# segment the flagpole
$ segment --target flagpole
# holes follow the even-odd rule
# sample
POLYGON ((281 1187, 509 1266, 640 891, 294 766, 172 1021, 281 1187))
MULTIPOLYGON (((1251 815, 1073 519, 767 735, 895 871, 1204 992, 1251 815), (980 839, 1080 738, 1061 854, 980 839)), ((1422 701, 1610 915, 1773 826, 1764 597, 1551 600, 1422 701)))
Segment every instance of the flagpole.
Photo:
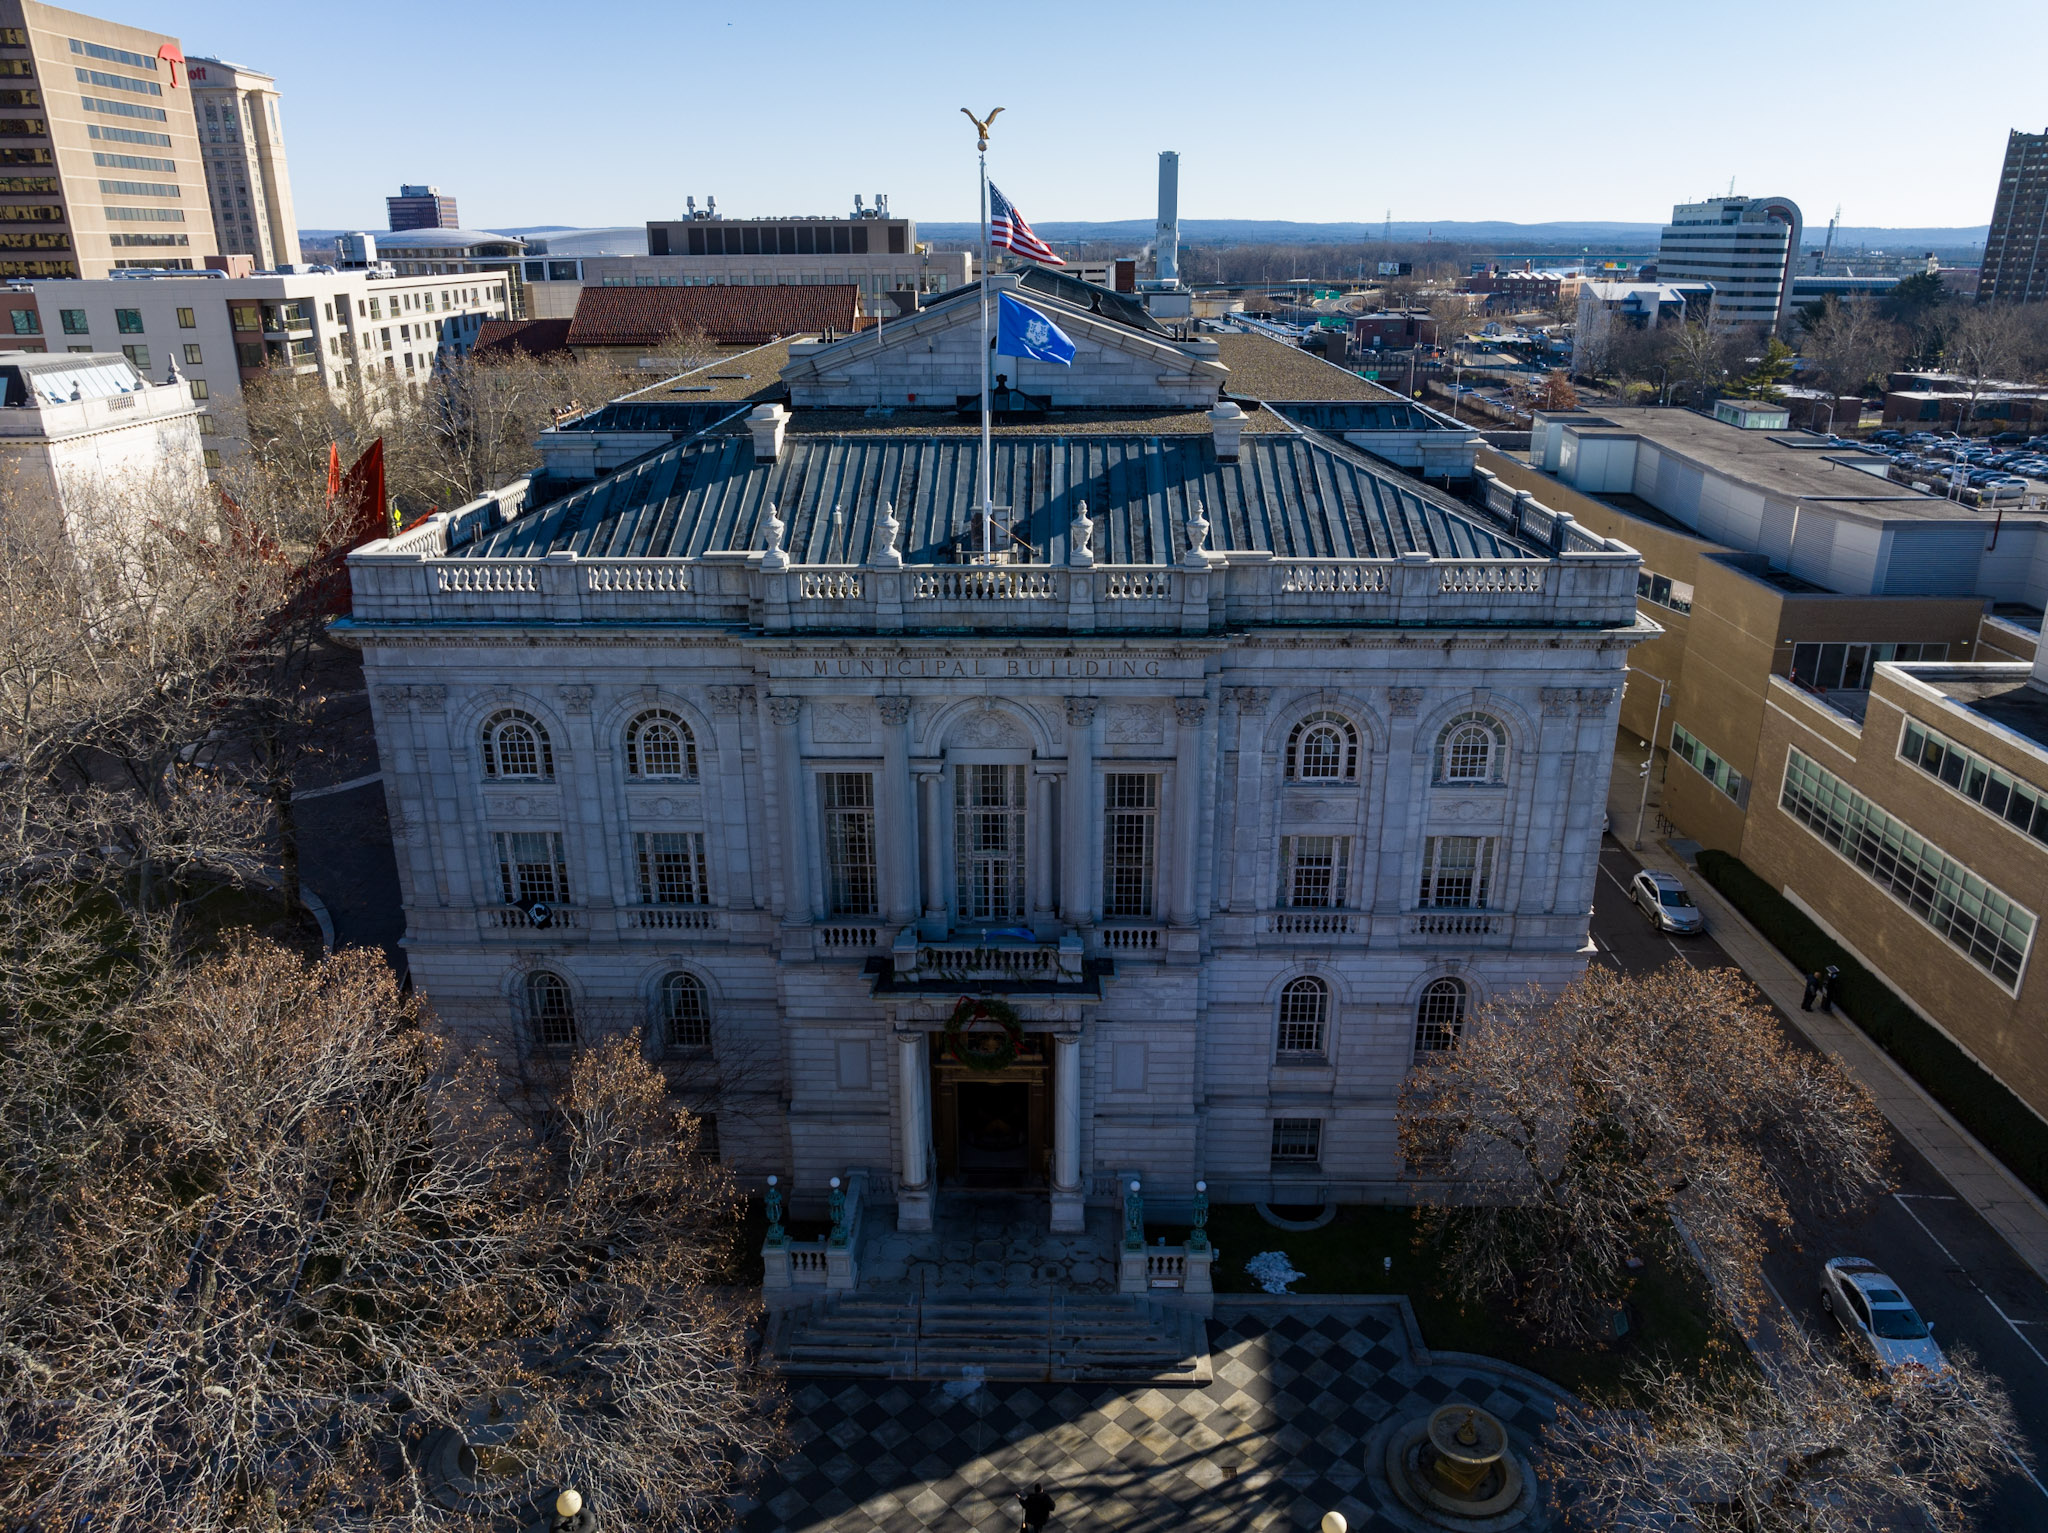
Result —
POLYGON ((992 532, 992 430, 990 376, 990 329, 989 278, 991 257, 989 205, 984 138, 980 158, 980 199, 983 242, 980 293, 980 393, 981 415, 980 494, 982 513, 982 550, 985 564, 991 552, 992 532))

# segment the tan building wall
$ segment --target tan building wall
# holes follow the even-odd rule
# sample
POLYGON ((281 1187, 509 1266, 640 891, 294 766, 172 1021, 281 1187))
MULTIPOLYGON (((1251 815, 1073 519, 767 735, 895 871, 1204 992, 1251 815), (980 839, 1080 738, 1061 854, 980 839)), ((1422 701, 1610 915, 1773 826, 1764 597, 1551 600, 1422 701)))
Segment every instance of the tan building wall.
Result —
POLYGON ((249 254, 259 268, 269 269, 300 261, 296 217, 283 140, 280 96, 272 77, 216 59, 195 57, 189 64, 196 128, 204 136, 205 170, 214 209, 220 252, 249 254))
POLYGON ((200 268, 218 250, 188 82, 181 67, 158 54, 177 39, 24 0, 0 0, 0 177, 0 277, 104 276, 120 265, 200 268))
MULTIPOLYGON (((1771 573, 1763 556, 1742 553, 1629 513, 1564 485, 1519 460, 1482 450, 1476 463, 1552 508, 1567 512, 1594 532, 1626 543, 1642 553, 1645 578, 1663 577, 1692 591, 1690 612, 1644 598, 1638 608, 1666 631, 1632 653, 1620 725, 1635 736, 1668 751, 1673 725, 1680 726, 1746 779, 1754 779, 1771 676, 1789 676, 1797 642, 1946 643, 1951 661, 1975 656, 1985 603, 1977 598, 1847 596, 1818 590, 1771 573), (1667 704, 1658 720, 1658 678, 1669 685, 1667 704)), ((1683 834, 1710 847, 1736 853, 1744 841, 1745 807, 1681 759, 1660 759, 1654 771, 1662 784, 1662 811, 1683 834)))
POLYGON ((2048 846, 2006 824, 1923 770, 1900 759, 1899 745, 1904 718, 1912 716, 2020 778, 2048 791, 2048 753, 2032 751, 1893 667, 1881 668, 1861 727, 1784 681, 1772 687, 1758 749, 1759 773, 1739 854, 1760 876, 1800 905, 1912 1005, 2032 1106, 2048 1116, 2048 983, 2033 952, 2013 993, 1905 905, 1779 807, 1788 750, 1794 746, 2039 918, 2048 904, 2048 846))

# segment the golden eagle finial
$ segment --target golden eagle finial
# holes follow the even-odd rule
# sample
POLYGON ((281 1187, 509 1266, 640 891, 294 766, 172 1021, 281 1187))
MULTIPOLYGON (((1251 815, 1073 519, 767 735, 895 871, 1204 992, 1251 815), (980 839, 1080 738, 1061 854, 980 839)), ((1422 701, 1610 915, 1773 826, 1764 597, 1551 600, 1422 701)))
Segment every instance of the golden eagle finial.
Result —
POLYGON ((986 118, 978 118, 968 109, 962 106, 961 111, 978 130, 978 150, 985 152, 988 146, 988 134, 990 126, 996 116, 1001 114, 1004 108, 998 107, 989 111, 986 118))

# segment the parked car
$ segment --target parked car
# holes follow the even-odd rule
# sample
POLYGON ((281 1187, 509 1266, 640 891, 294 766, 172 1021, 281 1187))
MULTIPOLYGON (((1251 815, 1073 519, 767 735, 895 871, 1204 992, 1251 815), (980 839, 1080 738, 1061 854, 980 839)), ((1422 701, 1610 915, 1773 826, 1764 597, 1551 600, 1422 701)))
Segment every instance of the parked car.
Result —
POLYGON ((1630 897, 1657 930, 1689 935, 1702 933, 1705 928, 1704 918, 1681 881, 1673 875, 1649 871, 1637 873, 1630 886, 1630 897))
POLYGON ((1864 1258, 1843 1256, 1830 1259, 1823 1267, 1820 1300, 1822 1309, 1835 1317, 1854 1347, 1870 1356, 1882 1371, 1889 1373, 1903 1367, 1921 1367, 1938 1373, 1946 1367, 1941 1351, 1932 1338, 1932 1326, 1917 1313, 1898 1285, 1874 1264, 1864 1258))

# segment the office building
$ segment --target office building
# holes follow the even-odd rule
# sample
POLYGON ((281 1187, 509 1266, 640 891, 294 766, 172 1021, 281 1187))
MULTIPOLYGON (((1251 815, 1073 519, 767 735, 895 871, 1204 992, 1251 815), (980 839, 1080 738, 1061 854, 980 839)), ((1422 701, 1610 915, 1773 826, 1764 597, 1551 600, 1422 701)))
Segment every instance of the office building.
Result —
POLYGON ((1515 518, 1472 509, 1331 436, 1250 408, 1257 358, 1237 377, 1214 336, 1183 340, 1136 319, 1003 276, 1076 344, 1071 367, 1002 357, 1004 419, 994 429, 995 524, 974 505, 979 432, 957 407, 985 366, 975 293, 943 298, 879 334, 787 344, 780 377, 750 354, 548 434, 548 494, 529 506, 525 482, 355 553, 348 642, 360 646, 391 801, 413 979, 449 1029, 542 1063, 634 1027, 716 1125, 718 1152, 753 1182, 772 1171, 800 1190, 864 1170, 870 1197, 916 1229, 946 1187, 1016 1187, 1061 1231, 1142 1177, 1149 1210, 1185 1209, 1199 1177, 1218 1201, 1401 1197, 1394 1106, 1413 1061, 1454 1042, 1472 1007, 1529 984, 1560 986, 1583 969, 1618 693, 1629 647, 1652 631, 1635 612, 1636 555, 1527 504, 1515 518), (601 479, 567 438, 668 436, 601 479), (1001 997, 1003 1025, 962 1015, 962 994, 1001 997))
POLYGON ((217 467, 221 453, 236 450, 233 438, 243 382, 280 369, 339 387, 350 381, 423 381, 443 355, 467 353, 486 319, 509 317, 509 280, 503 274, 385 279, 365 272, 325 271, 244 276, 172 274, 32 284, 38 323, 49 347, 82 353, 120 352, 144 375, 162 380, 173 365, 201 412, 197 428, 205 437, 209 464, 217 467))
POLYGON ((219 250, 194 107, 177 38, 23 0, 0 0, 0 278, 102 277, 115 268, 196 268, 219 250))
POLYGON ((459 229, 456 198, 441 196, 438 187, 427 185, 402 185, 399 195, 387 198, 387 222, 389 230, 393 232, 420 229, 459 229))
POLYGON ((1675 207, 1672 222, 1661 231, 1656 274, 1660 283, 1705 282, 1714 287, 1713 323, 1720 326, 1759 326, 1772 330, 1785 326, 1791 303, 1790 274, 1799 250, 1803 223, 1798 207, 1788 199, 1727 196, 1675 207))
POLYGON ((686 219, 648 222, 646 256, 585 256, 579 260, 527 261, 528 311, 535 318, 568 318, 576 312, 576 287, 854 285, 861 290, 867 312, 886 311, 885 293, 931 294, 966 285, 972 279, 973 259, 967 252, 936 253, 917 239, 915 220, 890 216, 884 197, 873 208, 858 207, 852 215, 833 218, 800 217, 726 218, 694 208, 686 219))
POLYGON ((1599 374, 1606 366, 1617 330, 1642 329, 1708 319, 1715 301, 1715 288, 1706 282, 1623 282, 1585 281, 1577 289, 1577 316, 1572 335, 1573 369, 1590 376, 1599 374))
POLYGON ((278 95, 273 77, 223 60, 193 56, 187 66, 220 252, 250 255, 256 268, 268 270, 300 261, 295 210, 286 158, 278 95))
POLYGON ((1985 302, 2031 303, 2048 300, 2048 132, 2034 134, 2011 130, 1987 238, 1978 284, 1978 299, 1985 302))

